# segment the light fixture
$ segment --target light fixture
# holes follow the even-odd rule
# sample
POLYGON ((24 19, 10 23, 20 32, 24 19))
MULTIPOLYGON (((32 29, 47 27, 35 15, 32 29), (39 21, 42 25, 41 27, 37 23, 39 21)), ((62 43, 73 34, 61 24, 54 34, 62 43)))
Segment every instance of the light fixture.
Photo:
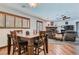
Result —
POLYGON ((38 5, 38 3, 29 3, 30 7, 36 8, 38 5))

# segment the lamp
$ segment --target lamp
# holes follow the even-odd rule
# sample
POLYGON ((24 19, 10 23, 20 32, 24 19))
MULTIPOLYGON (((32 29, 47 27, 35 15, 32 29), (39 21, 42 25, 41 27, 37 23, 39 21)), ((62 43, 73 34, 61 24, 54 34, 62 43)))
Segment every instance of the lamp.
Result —
POLYGON ((38 3, 29 3, 30 6, 34 8, 37 7, 38 3))

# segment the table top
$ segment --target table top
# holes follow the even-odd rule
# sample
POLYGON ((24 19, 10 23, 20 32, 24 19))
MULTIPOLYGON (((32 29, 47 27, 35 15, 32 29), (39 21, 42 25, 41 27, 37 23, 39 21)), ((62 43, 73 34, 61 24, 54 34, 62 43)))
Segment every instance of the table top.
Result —
POLYGON ((38 34, 34 35, 29 35, 17 34, 17 36, 27 38, 31 39, 32 38, 38 37, 39 35, 38 34))

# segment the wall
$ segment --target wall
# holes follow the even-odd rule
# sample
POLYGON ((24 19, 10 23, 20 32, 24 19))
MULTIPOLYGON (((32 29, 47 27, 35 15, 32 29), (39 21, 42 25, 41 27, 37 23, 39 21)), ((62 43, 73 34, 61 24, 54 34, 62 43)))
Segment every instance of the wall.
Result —
MULTIPOLYGON (((44 22, 42 23, 46 24, 44 20, 40 19, 39 18, 28 15, 25 15, 21 14, 17 11, 11 10, 8 8, 0 6, 0 11, 1 11, 14 14, 26 17, 29 17, 30 19, 30 29, 20 29, 23 30, 23 33, 24 35, 26 31, 30 31, 30 35, 34 34, 33 33, 33 30, 36 30, 36 21, 39 20, 44 22)), ((19 30, 17 29, 1 29, 0 27, 0 47, 8 45, 7 44, 7 35, 10 31, 15 30, 19 30)), ((43 30, 45 30, 45 25, 43 26, 43 30)))

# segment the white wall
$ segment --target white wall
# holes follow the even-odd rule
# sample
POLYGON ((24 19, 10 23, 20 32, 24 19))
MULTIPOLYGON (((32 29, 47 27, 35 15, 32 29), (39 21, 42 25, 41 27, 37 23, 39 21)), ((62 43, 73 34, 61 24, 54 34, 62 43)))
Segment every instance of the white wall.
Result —
MULTIPOLYGON (((18 11, 11 10, 8 8, 0 6, 0 11, 6 12, 18 15, 26 17, 29 17, 30 19, 30 29, 20 29, 23 30, 24 35, 27 30, 30 31, 30 35, 32 35, 33 34, 33 30, 36 30, 36 21, 39 20, 43 21, 43 23, 46 24, 44 20, 39 19, 39 18, 27 15, 20 14, 18 11)), ((16 29, 0 29, 0 47, 8 45, 7 44, 7 34, 11 31, 16 29)), ((43 30, 45 30, 45 25, 43 26, 43 30)), ((17 28, 16 30, 18 30, 17 28)))

